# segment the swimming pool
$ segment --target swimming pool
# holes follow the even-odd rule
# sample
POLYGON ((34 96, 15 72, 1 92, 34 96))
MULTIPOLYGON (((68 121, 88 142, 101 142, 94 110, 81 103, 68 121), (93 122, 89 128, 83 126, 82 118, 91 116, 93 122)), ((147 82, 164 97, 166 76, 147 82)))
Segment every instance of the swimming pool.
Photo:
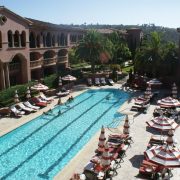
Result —
POLYGON ((78 152, 103 125, 106 126, 115 118, 122 118, 122 115, 117 115, 116 111, 120 106, 123 103, 129 98, 129 94, 116 89, 102 89, 100 90, 89 90, 76 97, 72 102, 67 105, 60 106, 56 106, 48 116, 44 114, 24 125, 7 134, 0 138, 0 179, 23 180, 27 180, 52 179, 78 152), (108 100, 107 96, 111 97, 108 100))

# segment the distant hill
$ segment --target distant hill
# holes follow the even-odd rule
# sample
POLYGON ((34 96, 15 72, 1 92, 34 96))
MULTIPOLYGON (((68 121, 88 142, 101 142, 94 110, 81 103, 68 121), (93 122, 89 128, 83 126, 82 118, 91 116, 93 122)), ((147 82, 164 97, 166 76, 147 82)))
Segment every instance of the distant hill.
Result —
POLYGON ((176 29, 175 28, 171 28, 159 26, 155 26, 154 24, 150 24, 136 25, 117 25, 95 24, 91 24, 73 25, 74 24, 68 26, 81 28, 86 29, 103 29, 110 28, 123 29, 134 28, 138 28, 142 29, 142 30, 144 34, 148 34, 152 32, 153 31, 155 31, 163 33, 162 41, 163 40, 165 42, 170 41, 175 43, 178 44, 179 39, 179 35, 176 29))

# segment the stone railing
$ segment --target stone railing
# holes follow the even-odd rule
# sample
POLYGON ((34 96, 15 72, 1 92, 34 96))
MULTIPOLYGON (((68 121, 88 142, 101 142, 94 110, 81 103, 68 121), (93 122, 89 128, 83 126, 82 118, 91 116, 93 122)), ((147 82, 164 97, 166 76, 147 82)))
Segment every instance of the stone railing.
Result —
POLYGON ((30 61, 30 67, 31 69, 40 68, 42 67, 42 60, 37 60, 35 61, 30 61))
POLYGON ((43 61, 43 65, 46 66, 56 64, 57 60, 57 58, 47 58, 49 59, 44 59, 43 61))
POLYGON ((68 62, 68 60, 67 56, 61 56, 63 57, 58 57, 57 60, 58 63, 64 63, 68 62))

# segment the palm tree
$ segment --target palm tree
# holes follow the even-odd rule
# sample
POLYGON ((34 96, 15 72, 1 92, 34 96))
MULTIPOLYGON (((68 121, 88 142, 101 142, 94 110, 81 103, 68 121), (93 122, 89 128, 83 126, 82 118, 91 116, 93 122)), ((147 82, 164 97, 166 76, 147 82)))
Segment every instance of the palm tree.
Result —
POLYGON ((76 50, 76 54, 78 58, 82 59, 91 63, 91 70, 93 74, 95 71, 95 65, 100 59, 100 55, 103 53, 105 53, 109 55, 110 56, 111 42, 110 42, 104 37, 101 34, 94 30, 89 30, 91 31, 88 31, 84 38, 79 43, 76 50))

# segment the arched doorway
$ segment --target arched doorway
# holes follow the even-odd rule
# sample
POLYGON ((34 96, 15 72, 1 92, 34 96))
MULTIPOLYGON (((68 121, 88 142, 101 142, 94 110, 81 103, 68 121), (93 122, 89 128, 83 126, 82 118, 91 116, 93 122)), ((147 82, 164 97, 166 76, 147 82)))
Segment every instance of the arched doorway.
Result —
POLYGON ((13 85, 14 85, 26 83, 28 82, 28 66, 27 59, 21 54, 16 54, 12 59, 12 60, 9 64, 9 79, 11 87, 13 85))

